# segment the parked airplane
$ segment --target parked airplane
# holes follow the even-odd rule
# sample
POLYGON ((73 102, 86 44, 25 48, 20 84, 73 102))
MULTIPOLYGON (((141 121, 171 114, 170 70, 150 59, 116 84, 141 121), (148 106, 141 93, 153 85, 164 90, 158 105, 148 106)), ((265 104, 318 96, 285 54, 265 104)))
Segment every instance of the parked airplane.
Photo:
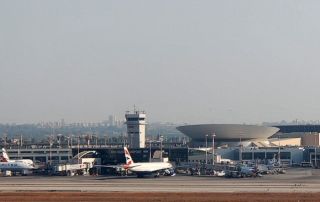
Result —
POLYGON ((35 167, 33 161, 29 159, 14 160, 10 160, 8 155, 5 149, 3 147, 2 149, 2 153, 0 156, 0 170, 3 171, 21 172, 23 174, 27 173, 30 170, 35 169, 35 167))
POLYGON ((175 175, 172 164, 167 162, 153 162, 135 163, 133 160, 127 148, 125 147, 124 146, 124 151, 126 160, 126 164, 124 166, 125 169, 127 169, 132 172, 137 174, 137 177, 142 177, 146 175, 153 175, 156 177, 160 175, 160 173, 173 176, 175 175))

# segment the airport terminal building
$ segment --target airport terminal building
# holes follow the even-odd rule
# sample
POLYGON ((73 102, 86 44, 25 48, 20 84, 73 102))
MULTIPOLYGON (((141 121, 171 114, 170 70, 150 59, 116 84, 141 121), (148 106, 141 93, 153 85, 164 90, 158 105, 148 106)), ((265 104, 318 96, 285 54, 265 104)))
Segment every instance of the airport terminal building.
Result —
POLYGON ((190 150, 188 158, 188 162, 205 162, 212 163, 212 158, 208 157, 208 156, 212 155, 213 142, 214 144, 214 152, 216 160, 218 155, 225 159, 229 159, 237 161, 257 161, 263 163, 270 161, 281 161, 281 163, 289 165, 301 164, 301 162, 308 162, 319 165, 320 154, 316 149, 319 145, 319 138, 320 126, 285 126, 277 127, 250 125, 229 124, 201 124, 197 125, 188 125, 177 127, 177 129, 192 139, 188 146, 195 149, 190 150))
MULTIPOLYGON (((180 145, 164 143, 163 152, 163 157, 168 157, 169 161, 175 162, 177 164, 185 162, 212 163, 212 144, 214 141, 214 154, 216 162, 219 155, 221 159, 229 159, 235 161, 253 161, 264 162, 281 159, 282 163, 290 165, 301 164, 301 162, 309 162, 312 164, 320 165, 320 149, 317 149, 319 145, 319 137, 320 127, 290 127, 273 127, 249 125, 229 124, 203 124, 199 125, 191 125, 181 126, 176 128, 192 140, 186 145, 180 145), (295 138, 300 138, 306 135, 310 145, 288 145, 286 141, 288 137, 295 138), (273 142, 267 137, 274 137, 273 142), (298 132, 300 137, 295 137, 298 132), (281 133, 281 139, 277 139, 281 133), (207 151, 207 160, 206 158, 205 151, 207 151)), ((82 145, 78 148, 77 146, 68 146, 66 145, 61 147, 45 145, 24 145, 23 147, 17 148, 7 148, 9 155, 12 159, 31 159, 36 162, 44 165, 49 163, 52 164, 59 164, 68 162, 79 152, 93 150, 97 152, 94 158, 99 158, 102 165, 115 165, 125 163, 123 148, 121 145, 116 146, 108 145, 82 145)), ((146 148, 130 148, 130 152, 135 162, 148 162, 152 158, 156 158, 161 148, 159 145, 152 145, 151 150, 146 141, 146 148)))

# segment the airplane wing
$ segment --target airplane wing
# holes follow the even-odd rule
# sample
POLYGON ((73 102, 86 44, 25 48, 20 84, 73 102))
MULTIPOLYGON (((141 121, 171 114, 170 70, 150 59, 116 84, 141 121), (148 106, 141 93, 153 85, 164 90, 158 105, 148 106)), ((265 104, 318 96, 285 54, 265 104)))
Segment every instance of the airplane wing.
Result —
POLYGON ((118 169, 122 169, 125 167, 122 165, 95 165, 92 167, 97 167, 112 168, 118 169))

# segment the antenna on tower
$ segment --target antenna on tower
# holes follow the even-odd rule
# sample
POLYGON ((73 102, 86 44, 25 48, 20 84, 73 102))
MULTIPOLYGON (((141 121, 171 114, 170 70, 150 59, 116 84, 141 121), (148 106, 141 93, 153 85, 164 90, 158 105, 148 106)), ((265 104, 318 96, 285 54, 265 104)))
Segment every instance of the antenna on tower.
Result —
POLYGON ((137 105, 134 105, 134 109, 133 113, 136 114, 140 113, 139 112, 139 109, 135 106, 137 105))

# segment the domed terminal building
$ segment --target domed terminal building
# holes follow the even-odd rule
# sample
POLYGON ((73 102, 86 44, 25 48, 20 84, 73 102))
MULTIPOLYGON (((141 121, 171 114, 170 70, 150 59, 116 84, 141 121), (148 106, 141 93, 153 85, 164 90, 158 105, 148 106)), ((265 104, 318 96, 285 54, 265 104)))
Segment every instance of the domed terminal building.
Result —
POLYGON ((254 125, 234 124, 201 124, 197 125, 186 125, 177 127, 177 129, 191 139, 188 144, 188 163, 204 163, 213 164, 213 158, 216 163, 237 161, 261 163, 267 164, 276 162, 283 165, 302 165, 302 162, 307 162, 314 165, 320 165, 320 155, 318 150, 310 145, 320 145, 320 131, 314 126, 305 126, 301 127, 293 126, 279 126, 274 127, 254 125), (292 144, 290 139, 296 139, 296 132, 303 132, 302 137, 308 136, 309 145, 306 142, 307 147, 302 148, 299 143, 292 144), (214 139, 215 147, 211 147, 214 139))
POLYGON ((265 141, 274 134, 279 131, 279 128, 273 127, 253 125, 229 124, 200 124, 198 125, 186 125, 177 127, 177 131, 178 130, 190 138, 191 138, 191 146, 204 146, 206 141, 212 140, 212 135, 215 134, 215 138, 214 140, 217 145, 225 144, 225 143, 229 145, 233 143, 238 143, 241 141, 246 142, 257 141, 265 141))

